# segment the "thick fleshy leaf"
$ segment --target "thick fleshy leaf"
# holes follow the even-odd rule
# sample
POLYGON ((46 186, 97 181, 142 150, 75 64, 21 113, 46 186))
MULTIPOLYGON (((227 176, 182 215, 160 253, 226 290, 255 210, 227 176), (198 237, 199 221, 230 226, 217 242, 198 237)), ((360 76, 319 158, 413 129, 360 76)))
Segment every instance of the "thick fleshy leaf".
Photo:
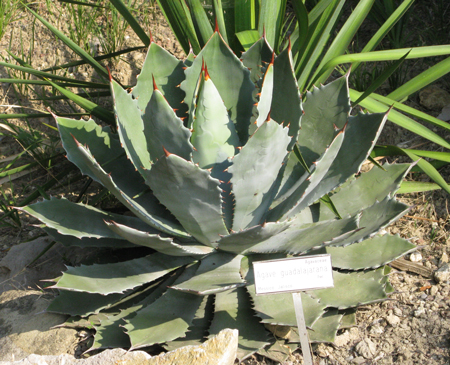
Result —
POLYGON ((248 250, 248 252, 257 253, 266 253, 281 252, 293 254, 298 254, 303 253, 314 248, 318 248, 325 245, 336 244, 348 239, 348 236, 353 232, 358 229, 359 216, 337 220, 322 221, 310 224, 293 224, 287 229, 275 236, 264 241, 248 250))
POLYGON ((301 100, 296 78, 294 73, 292 57, 290 47, 288 47, 277 56, 274 62, 274 79, 273 94, 270 113, 272 119, 279 123, 289 127, 289 136, 293 137, 288 148, 291 151, 296 141, 300 128, 300 124, 303 113, 301 100))
MULTIPOLYGON (((309 341, 312 343, 334 343, 337 332, 340 328, 340 324, 343 316, 338 310, 334 309, 330 309, 324 313, 322 317, 317 320, 312 327, 308 332, 309 341)), ((299 343, 300 341, 297 328, 294 328, 289 339, 290 342, 299 343)))
POLYGON ((234 232, 229 235, 222 237, 218 242, 218 249, 228 252, 239 254, 268 239, 275 236, 286 229, 290 226, 290 222, 277 222, 279 223, 270 222, 263 225, 258 225, 238 232, 234 232))
POLYGON ((153 281, 182 266, 191 263, 194 259, 187 257, 171 257, 157 253, 141 258, 117 263, 105 264, 96 264, 88 266, 82 265, 78 267, 70 267, 57 282, 53 287, 59 289, 96 293, 105 295, 113 293, 120 293, 146 283, 153 281))
MULTIPOLYGON (((135 349, 152 345, 156 343, 162 343, 173 340, 180 337, 184 337, 195 316, 202 302, 202 297, 186 293, 171 289, 168 289, 163 295, 151 304, 139 311, 133 318, 129 319, 124 327, 129 335, 132 345, 131 349, 135 349)), ((193 275, 196 267, 196 264, 186 269, 174 284, 185 280, 193 275)))
POLYGON ((193 277, 184 282, 180 282, 172 287, 174 289, 199 295, 206 295, 218 293, 245 285, 245 282, 240 275, 240 271, 242 256, 219 252, 205 257, 201 262, 199 267, 193 277))
POLYGON ((181 89, 186 92, 185 103, 190 106, 195 96, 194 93, 198 82, 202 67, 202 63, 207 64, 208 72, 221 97, 227 109, 230 113, 230 117, 236 127, 237 133, 242 144, 246 142, 248 138, 248 129, 252 115, 253 103, 254 105, 253 96, 254 85, 250 79, 250 72, 242 64, 223 40, 219 33, 215 32, 189 68, 185 70, 186 78, 181 85, 181 89))
POLYGON ((272 57, 273 51, 270 47, 266 41, 265 37, 262 37, 250 47, 247 51, 242 54, 241 59, 243 64, 250 70, 250 74, 251 80, 255 83, 261 78, 262 74, 261 70, 263 66, 265 67, 264 63, 269 63, 272 57))
POLYGON ((397 191, 405 176, 412 165, 406 164, 392 164, 394 165, 385 164, 383 166, 384 170, 376 167, 354 179, 345 184, 332 195, 331 198, 338 212, 342 215, 353 215, 360 210, 372 206, 374 202, 384 200, 386 196, 391 195, 397 191), (352 199, 356 196, 360 197, 357 199, 352 199))
MULTIPOLYGON (((264 76, 260 81, 262 83, 257 104, 256 105, 256 111, 257 117, 255 121, 251 125, 249 131, 251 136, 255 131, 258 128, 268 119, 268 116, 271 116, 272 100, 274 93, 274 66, 272 60, 266 68, 264 76)), ((283 124, 280 121, 279 124, 283 124)))
POLYGON ((244 288, 236 288, 236 289, 216 294, 214 317, 209 330, 211 336, 218 333, 223 329, 227 328, 238 329, 239 331, 237 357, 240 361, 243 360, 265 346, 269 344, 268 338, 268 334, 262 324, 260 324, 250 307, 250 298, 244 288))
POLYGON ((182 121, 168 103, 160 91, 157 89, 153 91, 152 96, 143 113, 142 118, 144 126, 144 133, 146 140, 149 154, 152 162, 164 155, 164 149, 165 149, 189 161, 193 150, 191 143, 189 141, 191 134, 190 130, 185 128, 182 121))
POLYGON ((142 174, 144 169, 151 169, 151 158, 147 148, 147 144, 144 132, 144 124, 141 116, 142 112, 137 103, 137 100, 133 99, 131 94, 130 94, 114 81, 111 81, 111 91, 114 99, 115 111, 118 132, 122 146, 125 150, 128 157, 132 162, 137 170, 142 174))
POLYGON ((211 246, 223 235, 229 234, 222 219, 221 198, 218 180, 211 178, 209 171, 203 169, 173 154, 169 154, 155 162, 151 171, 146 171, 146 177, 155 195, 163 205, 167 207, 176 217, 183 227, 201 243, 211 246))
POLYGON ((132 94, 137 100, 138 107, 142 110, 145 110, 153 93, 153 80, 170 105, 174 109, 179 109, 177 112, 179 116, 184 116, 187 107, 182 104, 184 93, 178 87, 184 78, 183 62, 177 59, 167 51, 162 48, 153 41, 148 50, 146 58, 142 67, 140 75, 137 78, 137 84, 132 90, 132 94))
POLYGON ((211 168, 217 163, 221 163, 234 156, 236 148, 239 146, 239 140, 234 125, 229 116, 227 109, 223 103, 222 99, 213 82, 208 75, 202 72, 194 114, 193 131, 191 141, 195 149, 193 153, 193 161, 198 164, 201 168, 211 168))
POLYGON ((373 271, 343 273, 333 270, 334 288, 320 289, 310 293, 313 297, 319 299, 321 303, 329 307, 344 309, 387 299, 387 296, 383 280, 385 276, 383 267, 373 271))
POLYGON ((140 220, 134 217, 119 215, 105 212, 97 208, 79 203, 73 203, 64 198, 59 199, 52 196, 51 200, 47 200, 29 205, 21 209, 44 223, 49 227, 55 229, 59 233, 65 235, 70 235, 79 238, 87 237, 96 238, 110 238, 121 239, 121 237, 113 232, 105 225, 104 221, 113 220, 137 228, 145 229, 148 226, 140 220))
POLYGON ((406 240, 399 237, 400 236, 385 235, 376 237, 357 243, 344 247, 326 247, 326 252, 332 256, 332 261, 333 267, 341 269, 357 270, 380 267, 418 248, 406 240))
POLYGON ((345 137, 345 134, 342 130, 334 139, 328 148, 324 152, 320 159, 314 162, 311 174, 307 178, 304 174, 283 196, 279 196, 278 199, 283 201, 271 210, 267 216, 269 221, 276 221, 288 216, 294 209, 297 213, 301 211, 316 200, 316 190, 318 185, 322 183, 323 178, 328 172, 335 160, 340 150, 345 137))
POLYGON ((164 346, 165 350, 171 351, 178 348, 192 345, 196 346, 201 344, 203 339, 207 336, 210 324, 213 317, 214 301, 214 294, 209 296, 204 296, 202 301, 188 330, 185 337, 179 338, 173 341, 167 342, 164 346))
POLYGON ((342 77, 332 82, 319 88, 314 87, 313 92, 306 92, 306 99, 303 103, 304 116, 303 116, 301 130, 299 131, 298 142, 301 154, 308 167, 320 157, 332 142, 338 130, 342 129, 347 122, 350 111, 350 102, 348 94, 347 77, 342 77))
POLYGON ((287 343, 284 339, 277 339, 273 344, 262 349, 256 353, 260 355, 270 359, 274 361, 278 364, 284 364, 289 357, 299 347, 298 344, 287 343))
POLYGON ((123 238, 135 244, 151 248, 163 254, 174 256, 202 256, 212 252, 212 248, 200 244, 184 245, 174 242, 172 238, 168 237, 161 237, 161 235, 143 231, 117 223, 112 221, 113 222, 106 222, 107 226, 114 232, 123 238))
POLYGON ((235 209, 233 225, 233 230, 236 231, 259 224, 271 204, 276 191, 275 191, 278 172, 287 153, 287 147, 291 139, 288 137, 288 129, 271 120, 264 123, 254 134, 240 152, 233 160, 233 164, 228 170, 232 175, 231 181, 232 185, 232 190, 235 197, 235 209))
MULTIPOLYGON (((308 199, 311 203, 317 200, 330 191, 341 185, 352 176, 360 171, 362 164, 369 156, 380 134, 386 120, 387 115, 381 114, 366 114, 360 113, 349 118, 341 148, 334 161, 320 183, 309 195, 308 199)), ((289 214, 292 216, 300 211, 293 209, 289 214)))
POLYGON ((136 247, 135 245, 127 241, 122 239, 112 238, 98 238, 96 237, 92 238, 86 237, 80 238, 69 235, 65 235, 61 234, 55 229, 50 228, 45 226, 41 228, 58 242, 62 243, 64 246, 89 247, 106 247, 116 249, 121 248, 125 248, 136 247))
POLYGON ((73 316, 87 316, 91 314, 97 314, 102 310, 108 308, 124 297, 124 294, 111 294, 107 295, 75 292, 71 291, 61 290, 59 294, 50 304, 47 308, 47 312, 66 314, 73 316))

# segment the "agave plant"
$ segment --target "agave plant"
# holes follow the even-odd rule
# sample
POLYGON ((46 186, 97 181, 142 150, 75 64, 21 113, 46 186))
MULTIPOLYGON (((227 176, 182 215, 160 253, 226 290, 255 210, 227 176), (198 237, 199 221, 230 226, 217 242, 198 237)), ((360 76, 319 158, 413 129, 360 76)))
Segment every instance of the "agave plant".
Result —
POLYGON ((299 346, 294 329, 288 339, 277 339, 266 329, 275 326, 297 326, 291 294, 256 296, 252 263, 263 260, 328 253, 332 255, 334 287, 302 293, 307 326, 311 329, 310 338, 313 342, 333 341, 338 329, 354 323, 354 308, 360 305, 385 300, 393 290, 388 281, 389 268, 386 264, 416 247, 398 236, 377 233, 408 211, 408 207, 395 199, 394 194, 410 166, 406 164, 385 165, 360 174, 361 167, 371 152, 386 119, 386 114, 351 113, 347 76, 300 96, 293 71, 290 47, 276 56, 263 37, 239 59, 216 31, 199 54, 180 61, 154 43, 150 47, 136 86, 129 92, 112 80, 110 85, 114 97, 117 132, 89 121, 55 117, 68 158, 84 173, 104 186, 129 210, 130 214, 118 215, 62 198, 54 198, 27 206, 23 210, 43 222, 48 232, 64 244, 86 247, 108 247, 132 253, 117 262, 70 267, 53 284, 61 293, 49 306, 48 311, 72 315, 71 324, 96 328, 93 349, 119 347, 135 349, 161 344, 168 349, 199 342, 225 328, 239 329, 239 360, 257 352, 274 357, 275 351, 289 353, 284 341, 293 349, 299 346))

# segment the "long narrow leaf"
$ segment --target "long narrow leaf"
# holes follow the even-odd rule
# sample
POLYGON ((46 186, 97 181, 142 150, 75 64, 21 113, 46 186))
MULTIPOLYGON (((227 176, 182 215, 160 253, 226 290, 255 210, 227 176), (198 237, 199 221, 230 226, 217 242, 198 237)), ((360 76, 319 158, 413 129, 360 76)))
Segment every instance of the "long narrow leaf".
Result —
POLYGON ((198 30, 199 34, 197 35, 201 37, 201 44, 204 45, 209 39, 212 36, 213 32, 210 22, 204 8, 199 0, 187 0, 187 3, 190 9, 194 25, 198 30))
POLYGON ((390 93, 387 97, 392 99, 398 101, 402 100, 406 98, 410 95, 426 86, 450 72, 450 56, 444 60, 426 70, 407 82, 397 89, 390 93))
POLYGON ((442 188, 438 184, 426 182, 410 181, 403 181, 397 193, 398 194, 414 193, 421 192, 437 190, 441 189, 442 188))
POLYGON ((212 0, 214 16, 220 33, 224 39, 227 44, 229 44, 227 33, 222 5, 222 1, 220 0, 212 0))
POLYGON ((117 10, 127 22, 136 34, 147 47, 150 45, 150 39, 130 12, 125 4, 120 0, 110 0, 110 2, 117 10))
POLYGON ((89 54, 75 43, 68 37, 62 32, 45 20, 45 19, 29 8, 27 9, 48 28, 53 33, 70 48, 81 57, 87 61, 99 74, 101 76, 107 80, 108 78, 108 71, 89 54))
POLYGON ((279 42, 286 10, 286 0, 262 0, 258 27, 259 33, 262 34, 265 32, 267 41, 272 48, 277 52, 279 47, 279 42))

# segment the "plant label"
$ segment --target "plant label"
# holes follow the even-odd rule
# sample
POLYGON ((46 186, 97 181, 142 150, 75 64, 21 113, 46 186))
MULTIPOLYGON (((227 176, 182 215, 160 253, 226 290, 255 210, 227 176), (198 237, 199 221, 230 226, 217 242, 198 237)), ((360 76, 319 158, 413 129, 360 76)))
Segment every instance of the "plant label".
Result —
POLYGON ((313 256, 306 256, 291 258, 253 262, 256 294, 273 294, 285 292, 296 292, 330 287, 334 287, 333 280, 331 260, 331 255, 317 255, 313 256))

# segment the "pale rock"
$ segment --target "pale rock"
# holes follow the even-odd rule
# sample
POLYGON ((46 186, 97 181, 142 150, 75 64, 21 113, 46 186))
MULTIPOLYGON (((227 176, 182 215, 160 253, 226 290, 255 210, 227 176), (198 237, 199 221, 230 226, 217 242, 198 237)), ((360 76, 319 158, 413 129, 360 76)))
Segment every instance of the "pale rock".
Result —
POLYGON ((351 342, 357 340, 359 337, 359 333, 358 328, 354 327, 344 331, 342 334, 335 337, 335 341, 334 343, 337 347, 341 347, 345 346, 351 342))
POLYGON ((401 319, 397 316, 393 314, 386 317, 386 319, 387 323, 393 327, 395 327, 400 323, 401 319))
POLYGON ((356 352, 360 355, 367 359, 372 359, 376 354, 377 347, 375 343, 371 340, 367 338, 358 343, 355 348, 356 352))
POLYGON ((374 324, 376 325, 371 326, 370 330, 370 334, 375 335, 379 335, 383 333, 384 332, 384 328, 383 326, 379 324, 374 324))
POLYGON ((359 356, 355 358, 351 361, 352 364, 356 364, 358 365, 362 364, 366 364, 366 362, 367 362, 365 358, 361 356, 359 356))
POLYGON ((435 296, 438 292, 438 287, 434 285, 430 288, 430 295, 435 296))
POLYGON ((393 310, 393 314, 394 314, 399 317, 401 317, 403 314, 402 310, 399 308, 398 307, 394 307, 393 310))
POLYGON ((443 252, 442 257, 441 255, 440 262, 441 264, 446 263, 450 262, 449 261, 449 258, 446 252, 443 252))
POLYGON ((446 105, 442 110, 440 114, 439 114, 437 118, 444 121, 450 121, 450 105, 446 105))
POLYGON ((426 313, 426 309, 422 306, 421 306, 416 310, 414 311, 414 315, 417 319, 418 318, 425 314, 426 313))
POLYGON ((289 338, 289 336, 291 332, 291 327, 289 326, 277 325, 267 324, 269 323, 263 325, 267 328, 265 329, 267 329, 274 334, 276 338, 281 338, 285 339, 289 338))
POLYGON ((441 110, 450 103, 450 94, 446 91, 435 85, 432 85, 422 90, 419 94, 420 104, 424 106, 429 109, 436 110, 441 110))
POLYGON ((444 263, 434 274, 434 279, 439 283, 447 282, 450 278, 450 267, 448 263, 444 263))
POLYGON ((421 253, 417 252, 412 252, 414 253, 411 253, 410 257, 410 261, 413 262, 418 262, 422 261, 423 257, 422 257, 421 253))
POLYGON ((109 365, 113 364, 128 365, 171 365, 175 364, 190 365, 230 365, 234 364, 236 358, 238 341, 238 330, 226 329, 199 346, 188 346, 180 348, 170 352, 153 357, 142 351, 133 351, 129 352, 122 349, 106 350, 101 353, 86 359, 75 359, 71 356, 66 354, 59 356, 47 356, 31 355, 24 359, 19 361, 7 362, 0 361, 0 365, 89 365, 109 365))

